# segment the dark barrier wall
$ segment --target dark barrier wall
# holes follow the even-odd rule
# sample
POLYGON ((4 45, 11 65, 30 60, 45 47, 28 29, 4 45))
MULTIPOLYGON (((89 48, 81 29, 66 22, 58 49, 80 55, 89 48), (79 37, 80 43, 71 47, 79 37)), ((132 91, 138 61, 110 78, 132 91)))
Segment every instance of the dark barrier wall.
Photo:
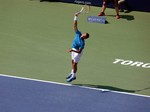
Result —
POLYGON ((150 12, 150 0, 126 0, 126 1, 132 10, 141 11, 150 12))
MULTIPOLYGON (((150 0, 126 0, 127 3, 131 10, 140 11, 150 12, 150 0)), ((88 4, 96 6, 102 6, 102 0, 60 0, 58 1, 71 3, 84 4, 88 4)), ((109 6, 112 7, 112 5, 109 6)))

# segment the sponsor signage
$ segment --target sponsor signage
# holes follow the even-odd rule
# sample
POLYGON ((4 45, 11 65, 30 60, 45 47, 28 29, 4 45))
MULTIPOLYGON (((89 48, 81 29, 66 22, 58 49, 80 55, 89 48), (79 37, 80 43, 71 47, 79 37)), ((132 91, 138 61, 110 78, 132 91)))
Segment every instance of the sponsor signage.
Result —
POLYGON ((87 21, 89 22, 100 23, 105 24, 106 22, 106 17, 104 16, 99 16, 101 17, 97 16, 88 16, 87 21))
POLYGON ((146 63, 139 61, 126 60, 122 59, 114 59, 116 60, 112 63, 115 64, 119 64, 129 66, 139 67, 146 68, 150 68, 150 63, 146 63))
POLYGON ((81 4, 85 4, 95 6, 102 6, 102 0, 61 0, 59 1, 71 3, 81 4))

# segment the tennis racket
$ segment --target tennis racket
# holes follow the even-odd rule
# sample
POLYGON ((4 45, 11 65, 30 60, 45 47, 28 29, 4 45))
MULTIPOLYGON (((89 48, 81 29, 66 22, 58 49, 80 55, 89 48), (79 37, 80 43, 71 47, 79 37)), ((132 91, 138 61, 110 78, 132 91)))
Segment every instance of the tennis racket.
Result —
POLYGON ((90 9, 90 6, 89 5, 85 5, 83 6, 82 6, 81 10, 78 12, 83 13, 89 13, 90 9))

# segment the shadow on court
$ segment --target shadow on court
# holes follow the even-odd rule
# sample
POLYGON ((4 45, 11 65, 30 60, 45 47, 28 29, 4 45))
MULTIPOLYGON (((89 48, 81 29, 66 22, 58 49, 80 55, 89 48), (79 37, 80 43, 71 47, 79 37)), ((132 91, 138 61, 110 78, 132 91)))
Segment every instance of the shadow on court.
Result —
POLYGON ((115 87, 102 85, 98 85, 86 84, 74 84, 80 86, 93 87, 91 88, 105 89, 115 91, 124 92, 133 93, 142 91, 150 89, 150 87, 139 90, 129 90, 115 87))
MULTIPOLYGON (((134 16, 132 15, 120 15, 121 17, 121 19, 125 19, 129 21, 135 20, 134 16)), ((108 16, 115 17, 115 15, 106 15, 108 16)))
POLYGON ((140 90, 136 90, 136 92, 142 91, 150 89, 150 87, 148 87, 140 90))
POLYGON ((122 20, 123 19, 127 19, 125 20, 131 21, 135 19, 134 16, 130 15, 121 15, 122 20))

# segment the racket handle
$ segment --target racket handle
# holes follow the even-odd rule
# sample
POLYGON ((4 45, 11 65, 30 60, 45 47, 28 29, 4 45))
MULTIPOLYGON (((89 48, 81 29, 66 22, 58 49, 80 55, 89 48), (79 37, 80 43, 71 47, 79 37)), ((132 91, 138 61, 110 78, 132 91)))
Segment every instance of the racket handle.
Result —
POLYGON ((81 8, 80 13, 82 13, 84 9, 84 7, 82 7, 82 10, 81 8))

